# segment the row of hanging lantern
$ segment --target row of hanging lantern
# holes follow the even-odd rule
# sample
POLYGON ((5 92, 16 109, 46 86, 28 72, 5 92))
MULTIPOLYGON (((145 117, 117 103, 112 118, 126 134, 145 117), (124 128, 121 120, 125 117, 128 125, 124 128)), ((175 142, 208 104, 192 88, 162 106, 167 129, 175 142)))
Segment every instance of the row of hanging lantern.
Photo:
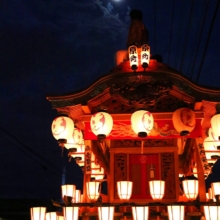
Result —
POLYGON ((142 48, 139 48, 135 45, 131 45, 128 49, 129 58, 131 70, 136 71, 138 68, 140 64, 144 69, 148 67, 150 59, 150 46, 148 44, 144 44, 140 47, 142 48))
MULTIPOLYGON (((83 140, 83 134, 78 128, 74 128, 74 123, 72 119, 66 116, 60 116, 55 118, 53 122, 51 127, 54 138, 57 139, 59 143, 63 144, 68 149, 78 144, 79 146, 83 140)), ((178 108, 173 114, 172 120, 175 128, 180 134, 182 136, 189 134, 195 127, 196 121, 195 112, 188 108, 178 108)), ((138 110, 131 115, 131 126, 134 132, 140 137, 146 137, 151 131, 153 129, 154 121, 153 115, 149 111, 143 110, 138 110)), ((111 115, 106 112, 102 111, 96 113, 92 116, 90 121, 90 125, 92 132, 96 135, 98 139, 103 139, 107 137, 110 133, 113 127, 113 120, 111 115)))
MULTIPOLYGON (((188 108, 179 108, 173 113, 172 120, 174 127, 178 133, 182 136, 185 136, 192 132, 195 127, 196 123, 196 119, 195 112, 192 110, 188 108)), ((153 128, 154 124, 154 120, 153 116, 149 111, 143 110, 138 110, 131 115, 131 126, 134 133, 138 135, 138 137, 142 138, 146 137, 150 133, 153 128)), ((102 139, 109 135, 112 129, 113 125, 113 120, 110 114, 109 114, 105 112, 99 112, 95 114, 91 118, 90 122, 90 126, 92 131, 98 138, 98 139, 102 139)))
MULTIPOLYGON (((84 147, 83 141, 83 136, 82 132, 78 128, 74 128, 74 123, 72 119, 66 116, 60 116, 55 118, 53 122, 51 127, 53 136, 57 140, 60 145, 64 146, 68 149, 75 150, 75 146, 78 152, 83 154, 84 149, 79 149, 84 147)), ((181 108, 176 110, 173 114, 172 120, 174 127, 178 133, 182 136, 188 135, 191 131, 195 128, 196 122, 195 112, 188 108, 181 108)), ((143 110, 139 110, 134 112, 131 116, 131 127, 134 132, 137 136, 141 138, 145 138, 150 133, 154 126, 154 120, 153 116, 149 111, 143 110)), ((113 120, 111 115, 106 112, 103 111, 95 113, 91 118, 90 121, 90 126, 92 131, 97 137, 100 141, 104 139, 109 135, 112 130, 113 126, 113 120)), ((83 155, 77 158, 83 158, 83 155)), ((143 145, 142 147, 142 154, 143 152, 143 145)))
MULTIPOLYGON (((76 185, 61 185, 62 193, 62 198, 67 207, 63 207, 63 218, 66 220, 78 220, 79 211, 79 207, 74 207, 74 203, 81 203, 81 195, 80 190, 76 190, 76 185)), ((46 216, 46 220, 61 220, 62 216, 58 215, 56 212, 52 212, 46 213, 46 207, 36 207, 31 209, 31 220, 44 220, 46 216)), ((159 201, 163 198, 165 190, 165 181, 159 180, 153 180, 149 181, 150 195, 154 201, 159 201)), ((117 184, 117 192, 120 200, 124 202, 128 201, 131 197, 132 194, 133 182, 129 181, 118 181, 117 184)), ((198 180, 183 180, 183 186, 184 192, 186 196, 189 200, 196 200, 198 193, 198 180)), ((88 197, 91 202, 96 202, 100 195, 100 182, 96 181, 86 182, 86 192, 88 197)), ((134 220, 147 220, 149 213, 149 206, 132 206, 132 213, 134 220)), ((170 220, 177 219, 184 219, 184 206, 172 205, 168 205, 168 214, 170 220)), ((109 207, 103 206, 98 207, 98 212, 99 220, 113 220, 114 214, 114 206, 107 206, 109 207)), ((219 193, 217 190, 213 190, 214 193, 219 193)), ((219 187, 220 183, 215 188, 219 187)))

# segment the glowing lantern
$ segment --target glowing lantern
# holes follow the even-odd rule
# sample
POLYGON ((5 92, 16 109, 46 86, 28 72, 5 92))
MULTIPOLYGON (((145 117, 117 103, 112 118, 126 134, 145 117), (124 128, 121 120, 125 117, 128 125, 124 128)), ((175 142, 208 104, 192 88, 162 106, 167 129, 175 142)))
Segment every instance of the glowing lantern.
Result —
POLYGON ((148 220, 149 212, 149 207, 147 206, 134 206, 136 207, 132 207, 132 211, 133 219, 136 220, 148 220))
POLYGON ((74 128, 73 132, 72 134, 64 145, 67 149, 70 149, 71 148, 80 146, 83 142, 83 135, 81 130, 77 128, 74 128))
POLYGON ((103 139, 110 134, 111 131, 113 126, 113 120, 110 114, 109 114, 105 112, 99 112, 95 114, 91 117, 90 124, 90 126, 92 131, 98 138, 99 139, 103 139))
POLYGON ((161 200, 163 198, 165 189, 165 181, 161 180, 151 180, 153 181, 149 181, 149 183, 150 193, 153 200, 161 200))
POLYGON ((169 220, 184 220, 184 206, 172 205, 167 207, 168 208, 168 212, 169 220))
POLYGON ((109 206, 111 207, 98 207, 98 212, 99 220, 113 220, 114 218, 114 206, 109 206))
POLYGON ((195 200, 197 198, 198 194, 198 180, 183 180, 182 183, 183 185, 184 193, 188 199, 193 200, 195 200))
POLYGON ((206 137, 204 140, 203 144, 205 152, 206 151, 212 151, 217 150, 215 144, 213 143, 215 143, 210 137, 206 137))
POLYGON ((74 201, 75 200, 75 196, 76 186, 74 185, 63 185, 61 186, 62 192, 62 197, 65 203, 74 201))
POLYGON ((80 203, 81 201, 81 191, 80 190, 76 190, 75 195, 75 203, 80 203))
POLYGON ((83 144, 84 145, 79 145, 81 146, 77 147, 77 151, 74 153, 70 155, 75 159, 75 160, 77 164, 80 162, 84 162, 85 160, 85 145, 83 144))
POLYGON ((215 135, 211 127, 210 127, 208 131, 208 136, 210 139, 214 141, 218 141, 218 136, 215 135))
POLYGON ((133 45, 129 47, 128 50, 130 65, 131 69, 135 71, 137 69, 138 65, 138 54, 137 47, 134 45, 133 45))
POLYGON ((104 177, 104 169, 102 167, 99 169, 92 169, 91 172, 91 178, 95 178, 97 180, 102 180, 104 177))
POLYGON ((141 64, 143 68, 147 68, 149 64, 150 58, 150 46, 148 44, 144 44, 143 46, 142 44, 141 51, 141 64))
POLYGON ((56 212, 50 212, 46 213, 46 220, 58 220, 58 217, 56 212))
POLYGON ((100 183, 96 181, 92 181, 94 182, 88 182, 86 183, 87 195, 90 200, 91 201, 95 201, 99 198, 100 192, 100 183))
POLYGON ((77 207, 64 207, 63 210, 64 216, 64 220, 78 220, 78 212, 79 208, 77 207))
POLYGON ((220 206, 204 206, 204 211, 206 220, 216 220, 220 219, 220 206))
POLYGON ((131 196, 132 192, 133 182, 129 181, 118 181, 117 184, 117 189, 118 195, 121 200, 129 200, 131 196))
POLYGON ((189 134, 195 127, 196 123, 196 119, 195 112, 192 110, 188 108, 180 108, 173 113, 173 117, 172 118, 173 124, 177 132, 179 132, 181 136, 184 136, 189 134))
POLYGON ((220 114, 218 114, 214 115, 211 119, 211 124, 212 130, 215 136, 217 136, 220 141, 220 114))
POLYGON ((72 119, 66 116, 58 116, 60 117, 55 118, 52 123, 51 127, 52 133, 55 139, 57 139, 59 143, 63 144, 67 142, 67 141, 71 136, 73 133, 74 127, 74 123, 72 119))
POLYGON ((153 127, 154 123, 153 115, 148 111, 143 110, 139 110, 135 112, 134 112, 131 117, 131 125, 134 132, 140 137, 146 137, 148 133, 149 134, 153 127))
POLYGON ((32 207, 30 210, 30 212, 31 220, 45 220, 46 211, 46 207, 32 207))
POLYGON ((214 198, 218 201, 219 201, 220 195, 220 182, 215 182, 211 183, 211 186, 213 194, 213 198, 214 198))

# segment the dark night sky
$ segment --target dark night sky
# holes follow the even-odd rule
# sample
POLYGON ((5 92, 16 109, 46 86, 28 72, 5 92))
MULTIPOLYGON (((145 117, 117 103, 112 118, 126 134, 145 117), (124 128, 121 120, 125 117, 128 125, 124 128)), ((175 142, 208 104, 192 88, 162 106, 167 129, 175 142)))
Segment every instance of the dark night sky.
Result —
POLYGON ((80 186, 82 174, 80 169, 73 162, 69 163, 66 154, 61 158, 61 151, 51 133, 50 129, 51 123, 56 114, 45 97, 50 94, 62 94, 85 88, 101 76, 109 72, 114 65, 114 55, 117 50, 126 48, 126 40, 130 20, 128 14, 132 8, 142 9, 145 24, 149 31, 150 37, 151 54, 161 54, 165 63, 171 66, 196 83, 207 86, 220 87, 219 71, 220 67, 220 12, 218 0, 166 0, 137 1, 129 0, 102 0, 5 0, 1 0, 0 9, 0 64, 1 68, 0 81, 0 98, 1 102, 0 111, 0 132, 1 148, 0 159, 1 163, 0 182, 0 198, 55 198, 59 197, 63 165, 66 165, 66 181, 76 183, 80 186))

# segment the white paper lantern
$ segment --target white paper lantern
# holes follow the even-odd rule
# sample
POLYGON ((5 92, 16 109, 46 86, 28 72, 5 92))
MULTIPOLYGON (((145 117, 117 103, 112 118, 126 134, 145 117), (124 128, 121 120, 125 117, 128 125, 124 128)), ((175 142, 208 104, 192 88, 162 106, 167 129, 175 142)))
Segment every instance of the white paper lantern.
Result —
POLYGON ((137 69, 138 65, 138 54, 137 47, 134 45, 133 45, 129 47, 128 50, 130 65, 131 68, 135 71, 137 69))
POLYGON ((215 141, 219 141, 218 136, 214 134, 213 129, 210 127, 208 130, 208 136, 211 140, 215 141))
POLYGON ((132 207, 132 215, 134 220, 148 220, 149 212, 149 207, 147 206, 134 206, 136 207, 132 207))
POLYGON ((84 162, 85 160, 85 146, 84 144, 79 146, 78 146, 76 150, 76 152, 72 153, 71 154, 71 155, 75 160, 77 164, 80 162, 84 162))
POLYGON ((198 180, 183 180, 182 182, 185 196, 189 199, 191 200, 195 200, 197 198, 198 194, 198 180))
POLYGON ((52 133, 55 139, 58 140, 59 143, 66 143, 69 138, 70 138, 73 133, 74 127, 74 123, 72 119, 66 116, 59 116, 54 119, 51 126, 52 133))
POLYGON ((88 182, 86 183, 87 195, 90 200, 91 201, 95 201, 99 198, 100 192, 100 182, 94 181, 90 182, 88 182))
POLYGON ((213 198, 217 199, 218 200, 219 200, 220 194, 220 182, 215 182, 211 183, 211 186, 213 194, 213 198))
POLYGON ((83 134, 81 130, 77 128, 74 128, 73 133, 64 145, 67 149, 74 148, 76 148, 83 144, 84 140, 83 139, 83 134))
POLYGON ((212 151, 217 150, 216 146, 215 145, 215 141, 212 141, 214 140, 209 137, 206 137, 204 140, 203 144, 205 152, 206 151, 212 151))
POLYGON ((64 216, 64 220, 78 220, 78 217, 79 207, 64 207, 63 210, 64 216))
POLYGON ((171 206, 167 206, 168 210, 168 212, 169 220, 184 220, 184 206, 172 205, 171 206))
POLYGON ((75 200, 75 196, 76 186, 74 185, 66 184, 68 185, 63 185, 61 186, 62 194, 62 198, 64 198, 64 196, 69 197, 71 197, 73 201, 75 200))
POLYGON ((150 132, 153 128, 154 122, 153 116, 149 111, 143 110, 139 110, 135 112, 134 112, 131 117, 131 125, 134 132, 140 137, 146 137, 150 132))
POLYGON ((196 119, 195 112, 192 110, 188 108, 178 108, 173 114, 172 120, 173 122, 174 128, 175 128, 177 132, 179 132, 181 136, 187 135, 191 132, 192 132, 195 127, 196 123, 196 119))
POLYGON ((76 190, 75 195, 75 203, 80 203, 81 201, 81 190, 76 190))
POLYGON ((31 208, 30 209, 30 214, 31 220, 45 220, 46 211, 46 207, 33 207, 31 208))
POLYGON ((91 178, 95 178, 97 180, 102 180, 104 177, 104 170, 102 167, 98 169, 92 169, 91 172, 91 178))
POLYGON ((220 206, 204 206, 204 211, 206 220, 219 220, 220 218, 220 206))
POLYGON ((58 220, 58 217, 56 212, 50 212, 46 213, 46 220, 58 220))
POLYGON ((150 193, 153 200, 161 200, 163 198, 165 189, 165 181, 161 180, 151 180, 153 181, 149 181, 149 183, 150 193))
POLYGON ((118 195, 121 200, 129 200, 132 194, 133 182, 129 181, 118 181, 117 184, 117 189, 118 195))
POLYGON ((95 114, 91 117, 90 124, 90 126, 92 131, 98 138, 99 139, 103 139, 107 137, 110 133, 112 129, 113 125, 113 120, 110 114, 109 114, 105 112, 99 112, 95 114))
POLYGON ((99 220, 113 220, 114 218, 114 206, 107 207, 101 206, 103 207, 98 207, 98 214, 99 220))
POLYGON ((141 64, 143 68, 147 68, 149 64, 150 60, 150 46, 148 44, 144 44, 143 46, 142 44, 141 51, 141 64))
POLYGON ((215 136, 217 136, 220 141, 220 114, 218 114, 214 115, 211 119, 211 127, 213 132, 215 136))

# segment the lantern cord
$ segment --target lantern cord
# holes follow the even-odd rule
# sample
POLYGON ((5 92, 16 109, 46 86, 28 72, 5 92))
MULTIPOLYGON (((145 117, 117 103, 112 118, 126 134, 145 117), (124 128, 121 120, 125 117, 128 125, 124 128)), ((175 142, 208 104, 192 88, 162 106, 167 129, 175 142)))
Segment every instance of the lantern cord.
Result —
POLYGON ((141 144, 141 154, 143 154, 144 146, 144 141, 142 139, 141 144))
POLYGON ((106 151, 106 147, 107 149, 105 142, 104 141, 100 141, 100 145, 103 151, 104 154, 106 151))

